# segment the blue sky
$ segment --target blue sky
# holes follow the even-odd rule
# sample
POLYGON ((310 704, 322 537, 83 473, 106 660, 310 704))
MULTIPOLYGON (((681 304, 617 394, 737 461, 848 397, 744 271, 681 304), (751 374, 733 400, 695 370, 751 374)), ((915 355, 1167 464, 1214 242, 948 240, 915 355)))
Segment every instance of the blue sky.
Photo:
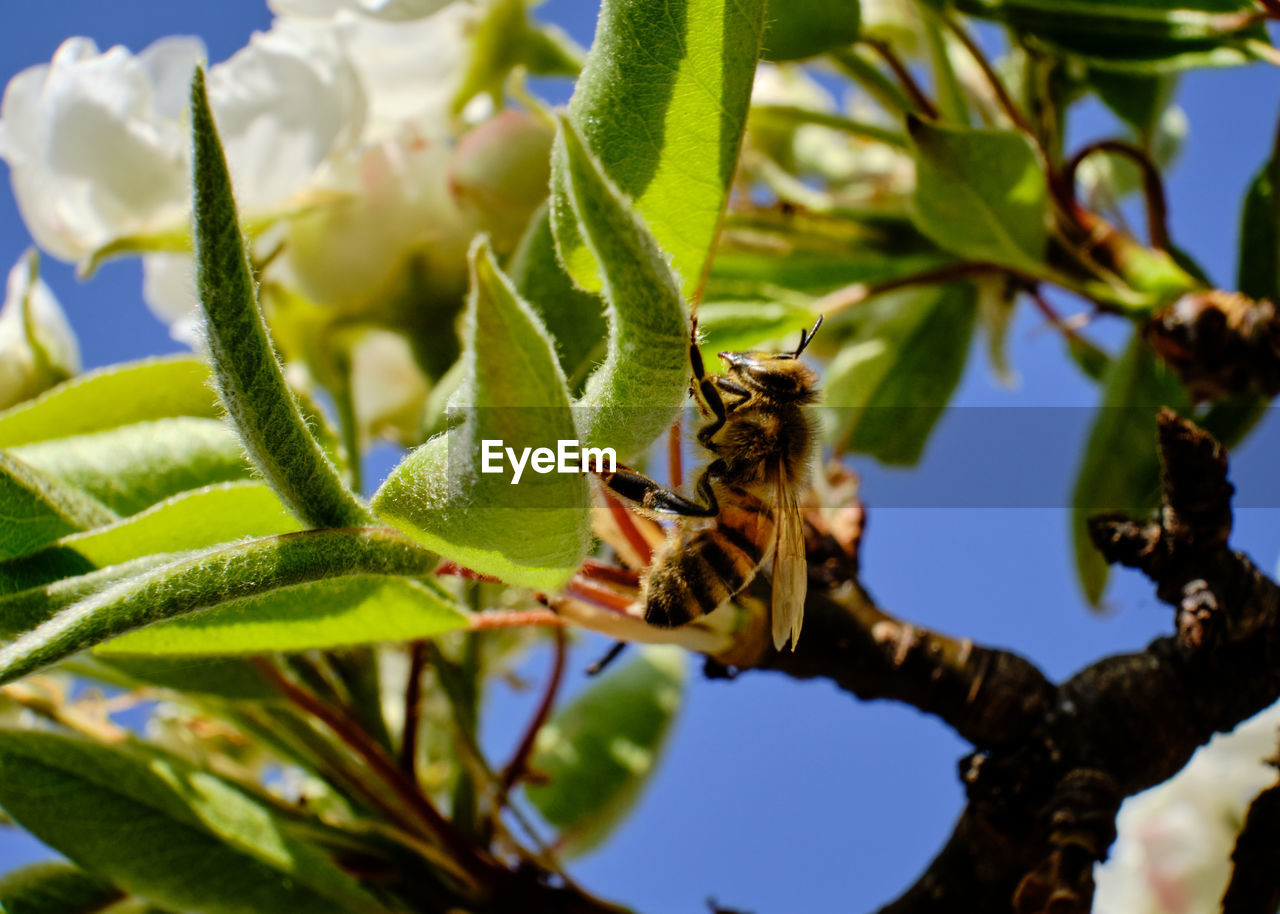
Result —
MULTIPOLYGON (((705 912, 705 898, 760 914, 872 908, 905 888, 944 840, 963 801, 954 766, 967 747, 936 722, 906 707, 856 702, 825 683, 797 683, 757 673, 729 683, 694 681, 662 767, 628 824, 603 849, 573 865, 574 876, 593 890, 651 913, 705 912)), ((1102 655, 1139 647, 1170 629, 1170 615, 1135 574, 1119 574, 1108 595, 1109 613, 1092 615, 1084 606, 1073 577, 1063 508, 959 509, 876 507, 876 492, 866 493, 872 507, 863 558, 866 584, 885 607, 915 621, 1023 652, 1057 678, 1102 655)), ((1268 154, 1280 99, 1280 70, 1257 65, 1248 69, 1191 73, 1178 95, 1189 116, 1191 135, 1168 184, 1173 234, 1225 288, 1232 288, 1240 202, 1248 180, 1268 154)), ((107 4, 92 0, 57 0, 16 6, 0 36, 0 79, 48 59, 62 39, 77 33, 137 50, 166 33, 203 36, 215 61, 227 57, 270 20, 262 0, 225 0, 218 4, 139 0, 107 4)), ((175 348, 166 331, 141 305, 139 268, 132 262, 107 265, 89 284, 78 283, 69 268, 46 258, 45 274, 78 331, 87 368, 175 348)), ((1012 359, 1022 381, 1014 391, 998 386, 981 352, 975 352, 961 386, 957 406, 1089 408, 1097 393, 1064 358, 1059 340, 1024 306, 1010 335, 1012 359)), ((1239 510, 1235 543, 1270 568, 1280 552, 1280 517, 1274 507, 1239 510)), ((1069 491, 1078 441, 1045 455, 1032 437, 1001 455, 1047 475, 1044 491, 1069 491)), ((500 697, 485 722, 486 745, 508 747, 517 737, 527 697, 500 697)), ((549 0, 538 11, 587 44, 593 31, 595 3, 549 0)), ((0 193, 0 263, 7 268, 30 243, 8 190, 0 193)), ((1088 103, 1070 125, 1073 144, 1117 131, 1100 105, 1088 103)), ((29 839, 0 831, 0 870, 50 854, 29 839)), ((930 452, 960 473, 980 473, 988 460, 977 443, 958 452, 930 452)), ((1090 329, 1109 345, 1122 337, 1124 328, 1114 318, 1090 329)), ((1241 456, 1262 467, 1274 452, 1255 443, 1241 456)), ((594 642, 574 651, 572 667, 579 671, 598 650, 594 642)), ((1265 492, 1244 491, 1249 504, 1267 504, 1265 492)), ((546 658, 531 659, 529 673, 541 676, 546 658)))

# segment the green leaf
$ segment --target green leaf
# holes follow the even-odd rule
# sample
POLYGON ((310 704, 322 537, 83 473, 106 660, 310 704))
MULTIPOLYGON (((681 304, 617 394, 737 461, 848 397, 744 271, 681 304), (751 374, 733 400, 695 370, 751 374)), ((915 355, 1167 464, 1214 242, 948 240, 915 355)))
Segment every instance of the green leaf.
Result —
POLYGON ((722 351, 742 351, 761 348, 764 343, 793 335, 798 336, 798 331, 812 326, 817 315, 811 308, 779 302, 744 301, 707 302, 699 307, 699 329, 704 359, 712 364, 715 353, 722 351))
POLYGON ((132 689, 147 686, 168 689, 186 696, 206 696, 233 701, 278 701, 281 697, 279 690, 249 658, 216 656, 181 657, 95 654, 92 658, 79 660, 74 671, 117 686, 132 689))
POLYGON ((644 646, 634 660, 593 680, 568 706, 557 712, 538 734, 529 768, 547 779, 544 783, 526 786, 527 797, 545 820, 561 831, 557 845, 567 854, 585 852, 603 841, 635 803, 645 782, 655 769, 663 743, 681 703, 685 674, 684 653, 677 648, 644 646))
POLYGON ((47 440, 11 449, 11 453, 52 478, 89 495, 119 514, 129 516, 177 493, 207 485, 248 478, 250 472, 239 439, 223 421, 177 416, 88 434, 47 440))
MULTIPOLYGON (((692 296, 701 281, 734 174, 745 123, 763 25, 765 0, 607 0, 602 4, 597 33, 569 106, 571 120, 601 164, 604 173, 632 200, 679 275, 684 296, 692 296)), ((599 292, 599 273, 566 204, 565 173, 553 174, 553 226, 563 262, 580 287, 599 292)))
POLYGON ((566 190, 566 200, 584 234, 590 252, 603 271, 609 338, 605 362, 589 377, 585 392, 577 404, 582 440, 594 446, 613 446, 624 461, 644 449, 670 426, 685 397, 689 373, 688 352, 689 326, 686 309, 674 276, 648 230, 604 174, 566 118, 562 116, 552 158, 553 175, 559 175, 566 190))
POLYGON ((81 533, 70 534, 38 552, 0 563, 0 595, 34 587, 62 578, 83 574, 93 569, 126 562, 148 555, 190 551, 241 538, 296 532, 302 528, 268 487, 259 483, 241 482, 215 485, 179 494, 133 516, 81 533))
POLYGON ((7 574, 5 579, 6 591, 0 598, 0 639, 15 637, 44 623, 61 610, 103 590, 114 583, 159 566, 172 559, 168 556, 149 556, 134 561, 97 570, 87 570, 82 573, 19 589, 23 584, 7 574))
POLYGON ((212 375, 207 365, 195 357, 181 356, 152 359, 106 368, 79 376, 21 405, 0 413, 0 447, 11 447, 52 438, 84 434, 149 420, 181 416, 217 418, 220 413, 212 387, 212 375))
POLYGON ((259 537, 300 531, 302 527, 287 511, 274 493, 264 484, 244 481, 212 485, 179 494, 157 504, 145 511, 113 524, 63 538, 58 545, 73 549, 98 567, 124 562, 150 554, 195 550, 245 537, 259 537))
POLYGON ((8 914, 98 914, 125 898, 125 893, 115 886, 74 866, 59 862, 46 862, 31 865, 8 873, 0 878, 0 910, 8 914))
POLYGON ((548 208, 545 204, 532 218, 526 232, 511 259, 508 272, 519 294, 535 311, 555 340, 558 357, 572 393, 578 393, 595 362, 603 358, 608 334, 604 302, 600 297, 577 289, 560 263, 555 252, 548 208))
POLYGON ((331 648, 385 642, 417 641, 467 626, 467 616, 428 588, 416 582, 388 576, 360 575, 291 586, 258 596, 228 602, 193 616, 188 616, 138 630, 97 648, 98 655, 182 655, 255 654, 331 648))
POLYGON ((1054 49, 1088 60, 1095 66, 1154 73, 1198 66, 1243 64, 1254 58, 1244 47, 1246 40, 1268 41, 1266 30, 1252 14, 1258 9, 1248 0, 957 0, 956 7, 966 13, 1006 23, 1016 31, 1054 49))
POLYGON ((912 201, 916 221, 923 232, 947 250, 970 259, 994 263, 1033 273, 1042 271, 1050 218, 1048 188, 1042 167, 1028 138, 1015 131, 948 127, 929 123, 910 115, 907 124, 917 165, 916 185, 912 201))
POLYGON ((1280 196, 1276 193, 1280 184, 1280 156, 1274 152, 1250 183, 1243 204, 1237 279, 1239 291, 1254 299, 1280 300, 1280 196))
POLYGON ((197 910, 206 914, 348 914, 380 911, 380 907, 317 848, 292 835, 287 824, 270 809, 229 782, 171 757, 136 746, 109 746, 51 733, 0 729, 0 804, 24 828, 86 869, 107 878, 125 890, 178 910, 197 910))
POLYGON ((1160 471, 1156 433, 1156 414, 1162 405, 1184 412, 1190 407, 1186 393, 1173 373, 1157 360, 1136 330, 1125 352, 1111 362, 1103 382, 1102 398, 1086 441, 1072 495, 1072 538, 1077 574, 1087 601, 1094 607, 1100 605, 1110 570, 1089 539, 1087 524, 1089 517, 1108 511, 1122 511, 1140 517, 1153 510, 1160 500, 1160 471))
POLYGON ((1107 107, 1132 128, 1143 145, 1148 145, 1154 137, 1162 116, 1172 99, 1178 80, 1176 73, 1155 74, 1109 70, 1094 67, 1088 70, 1086 77, 1087 81, 1107 107))
POLYGON ((761 58, 774 61, 792 61, 816 56, 853 43, 858 38, 860 22, 860 0, 773 0, 767 4, 766 26, 760 52, 761 58))
POLYGON ((730 217, 713 265, 704 302, 756 298, 773 302, 802 292, 804 296, 821 296, 855 283, 876 283, 905 277, 957 262, 955 257, 928 240, 905 216, 873 216, 848 218, 801 212, 780 218, 760 211, 752 217, 730 217))
POLYGON ((977 311, 977 293, 971 284, 952 285, 885 296, 862 303, 853 312, 853 332, 827 369, 823 396, 829 436, 839 449, 867 453, 885 463, 910 465, 917 462, 933 429, 957 385, 967 359, 977 311))
POLYGON ((98 501, 39 470, 10 452, 0 451, 0 560, 27 554, 69 533, 95 527, 116 520, 116 515, 98 501))
POLYGON ((198 69, 192 84, 191 105, 193 146, 194 224, 198 292, 206 323, 206 337, 213 358, 219 393, 253 463, 298 518, 315 527, 349 527, 371 522, 372 516, 344 484, 338 472, 308 428, 276 358, 258 302, 237 213, 226 163, 205 92, 203 71, 198 69))
POLYGON ((197 552, 111 585, 71 605, 0 650, 0 685, 76 652, 147 625, 241 599, 258 596, 298 584, 352 575, 389 575, 424 576, 432 572, 439 559, 389 529, 379 528, 311 531, 257 539, 197 552))
POLYGON ((527 303, 523 302, 495 263, 487 241, 480 239, 471 249, 471 286, 463 332, 466 373, 456 400, 458 424, 411 453, 386 480, 372 502, 380 515, 432 549, 476 571, 492 575, 512 584, 548 589, 560 588, 582 562, 588 546, 589 492, 584 474, 537 474, 527 465, 518 484, 506 458, 501 473, 482 473, 482 441, 497 441, 519 453, 526 448, 557 448, 557 442, 578 440, 563 376, 556 360, 553 343, 527 303))

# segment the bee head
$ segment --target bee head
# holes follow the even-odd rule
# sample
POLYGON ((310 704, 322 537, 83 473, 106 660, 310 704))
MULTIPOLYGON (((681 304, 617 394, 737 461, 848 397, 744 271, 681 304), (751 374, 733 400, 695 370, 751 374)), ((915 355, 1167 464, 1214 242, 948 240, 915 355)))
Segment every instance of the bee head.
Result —
POLYGON ((795 351, 786 353, 769 353, 757 351, 731 352, 719 352, 719 356, 725 363, 729 377, 749 388, 776 399, 805 401, 813 397, 818 378, 816 373, 798 358, 812 339, 822 321, 821 315, 812 329, 801 333, 801 340, 795 351))

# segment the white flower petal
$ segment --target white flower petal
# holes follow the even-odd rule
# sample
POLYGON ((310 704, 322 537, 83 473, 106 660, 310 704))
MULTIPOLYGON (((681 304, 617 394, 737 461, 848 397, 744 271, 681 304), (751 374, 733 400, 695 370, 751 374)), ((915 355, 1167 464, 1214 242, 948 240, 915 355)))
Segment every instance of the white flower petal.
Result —
POLYGON ((201 332, 201 319, 196 285, 194 261, 191 255, 170 253, 147 254, 142 258, 143 272, 143 298, 149 309, 163 322, 169 325, 171 338, 198 351, 204 348, 201 332))
POLYGON ((8 274, 4 302, 0 310, 0 410, 37 395, 63 378, 71 376, 80 370, 80 357, 77 342, 61 308, 49 287, 38 276, 32 284, 33 266, 30 254, 22 256, 8 274), (24 311, 29 307, 32 332, 44 358, 40 358, 32 348, 24 311))
POLYGON ((1217 735, 1173 778, 1125 801, 1117 818, 1118 838, 1107 861, 1094 869, 1097 886, 1094 909, 1099 914, 1206 914, 1217 911, 1231 871, 1230 854, 1250 803, 1256 794, 1276 781, 1276 771, 1263 761, 1276 753, 1280 710, 1279 703, 1238 726, 1232 733, 1217 735))
POLYGON ((278 22, 269 32, 253 34, 249 45, 225 62, 209 70, 209 93, 242 209, 249 211, 274 208, 310 183, 317 169, 330 155, 353 144, 364 123, 364 98, 356 76, 332 28, 296 22, 278 22))
POLYGON ((173 107, 172 88, 159 88, 153 79, 179 71, 190 73, 203 54, 203 46, 192 38, 162 39, 137 58, 120 46, 100 54, 91 40, 73 37, 59 48, 50 64, 28 69, 9 82, 0 111, 4 139, 1 151, 10 166, 13 189, 27 227, 42 247, 63 260, 77 260, 116 238, 161 230, 183 220, 188 194, 186 130, 170 113, 173 107))

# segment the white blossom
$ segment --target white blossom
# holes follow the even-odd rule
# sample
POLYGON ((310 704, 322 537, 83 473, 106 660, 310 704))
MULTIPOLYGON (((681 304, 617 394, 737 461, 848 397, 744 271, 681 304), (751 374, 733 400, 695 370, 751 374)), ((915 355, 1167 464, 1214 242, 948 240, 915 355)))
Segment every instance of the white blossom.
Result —
POLYGON ((1097 888, 1094 909, 1097 914, 1206 914, 1217 911, 1231 873, 1230 856, 1251 800, 1263 789, 1275 783, 1278 772, 1264 761, 1276 755, 1280 705, 1276 705, 1241 724, 1229 734, 1219 735, 1195 753, 1190 762, 1172 779, 1125 801, 1117 818, 1118 838, 1107 861, 1095 870, 1097 888))
POLYGON ((80 359, 76 340, 57 301, 49 288, 36 274, 34 254, 28 253, 8 273, 4 303, 0 310, 0 410, 35 396, 80 370, 80 359))
MULTIPOLYGON (((80 262, 111 243, 134 238, 143 249, 149 236, 179 236, 186 231, 190 201, 189 128, 185 113, 191 75, 207 53, 200 39, 165 37, 135 56, 120 46, 102 52, 86 38, 71 38, 58 49, 51 63, 30 68, 10 80, 0 111, 0 155, 9 163, 14 193, 29 231, 43 249, 61 259, 80 262)), ((364 102, 357 78, 336 38, 323 29, 299 23, 285 23, 269 32, 255 35, 247 47, 209 72, 209 92, 242 210, 251 215, 281 207, 308 182, 332 152, 354 142, 363 127, 364 102)))
POLYGON ((275 14, 322 19, 331 18, 343 11, 355 12, 390 21, 406 21, 419 19, 432 14, 447 5, 451 0, 269 0, 268 5, 275 14))
POLYGON ((26 69, 10 81, 0 108, 0 154, 10 166, 13 191, 29 231, 42 248, 59 259, 76 261, 119 237, 156 233, 183 221, 188 196, 187 137, 181 119, 189 76, 205 54, 203 42, 192 38, 165 38, 135 56, 120 46, 102 52, 87 38, 70 38, 60 46, 50 63, 26 69))

